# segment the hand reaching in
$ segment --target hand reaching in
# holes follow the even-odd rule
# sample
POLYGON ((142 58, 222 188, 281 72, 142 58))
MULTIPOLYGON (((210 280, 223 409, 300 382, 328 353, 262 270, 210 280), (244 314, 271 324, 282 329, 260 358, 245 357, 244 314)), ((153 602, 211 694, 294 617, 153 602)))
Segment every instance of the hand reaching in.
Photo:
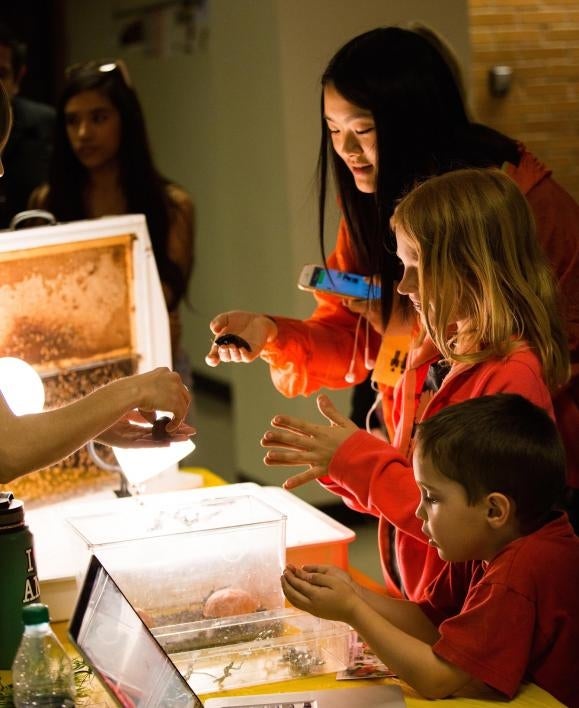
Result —
POLYGON ((261 314, 242 311, 232 311, 218 315, 211 321, 210 328, 216 338, 229 334, 235 335, 245 341, 249 348, 242 346, 235 342, 227 343, 220 345, 214 342, 205 358, 206 363, 210 366, 214 367, 223 362, 249 363, 257 358, 265 345, 277 337, 277 326, 273 320, 261 314))
POLYGON ((98 442, 117 447, 124 448, 163 447, 169 446, 173 442, 178 442, 186 440, 197 431, 186 423, 181 422, 176 430, 163 439, 155 439, 152 435, 152 424, 136 410, 129 412, 123 416, 110 427, 98 436, 98 442))
POLYGON ((329 464, 339 446, 358 429, 356 425, 337 410, 326 395, 318 395, 317 403, 320 413, 330 422, 329 426, 310 423, 294 417, 277 415, 272 421, 273 429, 266 432, 261 440, 262 447, 270 448, 264 459, 264 463, 269 466, 291 466, 308 465, 308 470, 287 479, 283 486, 287 489, 295 488, 327 474, 329 464))
POLYGON ((172 420, 166 425, 166 433, 171 434, 176 432, 186 416, 192 399, 191 393, 183 383, 179 374, 165 367, 158 367, 152 371, 118 380, 110 385, 115 386, 129 386, 135 388, 136 407, 145 419, 153 423, 156 417, 156 411, 165 411, 172 414, 172 420))

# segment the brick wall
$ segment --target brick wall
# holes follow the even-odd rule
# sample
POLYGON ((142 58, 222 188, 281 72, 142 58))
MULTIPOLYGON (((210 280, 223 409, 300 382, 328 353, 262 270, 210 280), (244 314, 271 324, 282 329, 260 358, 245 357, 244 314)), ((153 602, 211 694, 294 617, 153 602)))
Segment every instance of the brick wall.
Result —
POLYGON ((555 178, 579 201, 579 0, 469 0, 471 51, 470 100, 476 119, 526 143, 529 148, 553 170, 555 178), (512 88, 509 94, 501 98, 491 96, 488 87, 488 70, 495 65, 510 65, 513 70, 512 88))

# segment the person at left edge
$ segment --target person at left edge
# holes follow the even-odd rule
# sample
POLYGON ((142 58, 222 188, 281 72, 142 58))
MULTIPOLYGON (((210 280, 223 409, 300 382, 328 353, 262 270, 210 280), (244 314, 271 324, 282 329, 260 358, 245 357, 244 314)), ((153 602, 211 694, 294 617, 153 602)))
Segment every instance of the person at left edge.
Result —
POLYGON ((47 179, 49 162, 52 150, 56 112, 53 107, 27 98, 20 94, 21 83, 27 71, 27 47, 7 24, 0 23, 0 78, 11 101, 13 116, 13 127, 2 157, 3 163, 6 169, 6 176, 0 182, 0 228, 7 228, 12 218, 18 213, 27 209, 28 198, 33 190, 47 179))

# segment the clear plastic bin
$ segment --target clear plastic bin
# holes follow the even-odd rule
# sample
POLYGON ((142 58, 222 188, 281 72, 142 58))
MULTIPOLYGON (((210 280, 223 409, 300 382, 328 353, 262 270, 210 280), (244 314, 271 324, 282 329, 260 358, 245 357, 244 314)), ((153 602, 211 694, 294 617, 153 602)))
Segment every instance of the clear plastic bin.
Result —
POLYGON ((116 511, 68 518, 84 543, 88 559, 90 553, 97 555, 133 606, 150 627, 203 620, 206 600, 217 590, 231 587, 252 597, 258 612, 284 607, 284 600, 279 579, 285 563, 285 515, 255 497, 248 495, 198 500, 166 498, 161 506, 158 498, 142 497, 116 511))
POLYGON ((347 624, 318 618, 294 608, 276 610, 174 626, 157 627, 151 630, 192 688, 200 694, 339 671, 347 668, 354 632, 347 624))

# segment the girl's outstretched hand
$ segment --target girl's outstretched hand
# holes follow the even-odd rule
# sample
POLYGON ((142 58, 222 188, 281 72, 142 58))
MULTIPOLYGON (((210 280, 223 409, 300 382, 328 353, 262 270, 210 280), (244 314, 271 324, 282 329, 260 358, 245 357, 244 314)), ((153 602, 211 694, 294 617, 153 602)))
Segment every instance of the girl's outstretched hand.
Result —
POLYGON ((293 606, 322 618, 350 623, 357 605, 363 601, 356 593, 354 587, 342 577, 332 573, 309 572, 304 568, 297 568, 289 564, 285 569, 281 578, 282 589, 286 598, 293 606))
POLYGON ((240 311, 230 311, 216 316, 210 323, 210 328, 215 338, 205 359, 208 365, 214 367, 224 362, 249 363, 257 358, 266 344, 277 337, 277 326, 273 320, 263 314, 240 311))
POLYGON ((322 394, 317 397, 318 410, 330 422, 329 426, 310 423, 294 417, 277 415, 271 422, 273 428, 265 433, 261 440, 262 447, 271 448, 265 456, 264 463, 269 466, 291 466, 308 465, 308 470, 287 479, 283 486, 287 489, 295 488, 327 474, 330 462, 339 446, 358 429, 356 425, 337 410, 326 395, 322 394))

